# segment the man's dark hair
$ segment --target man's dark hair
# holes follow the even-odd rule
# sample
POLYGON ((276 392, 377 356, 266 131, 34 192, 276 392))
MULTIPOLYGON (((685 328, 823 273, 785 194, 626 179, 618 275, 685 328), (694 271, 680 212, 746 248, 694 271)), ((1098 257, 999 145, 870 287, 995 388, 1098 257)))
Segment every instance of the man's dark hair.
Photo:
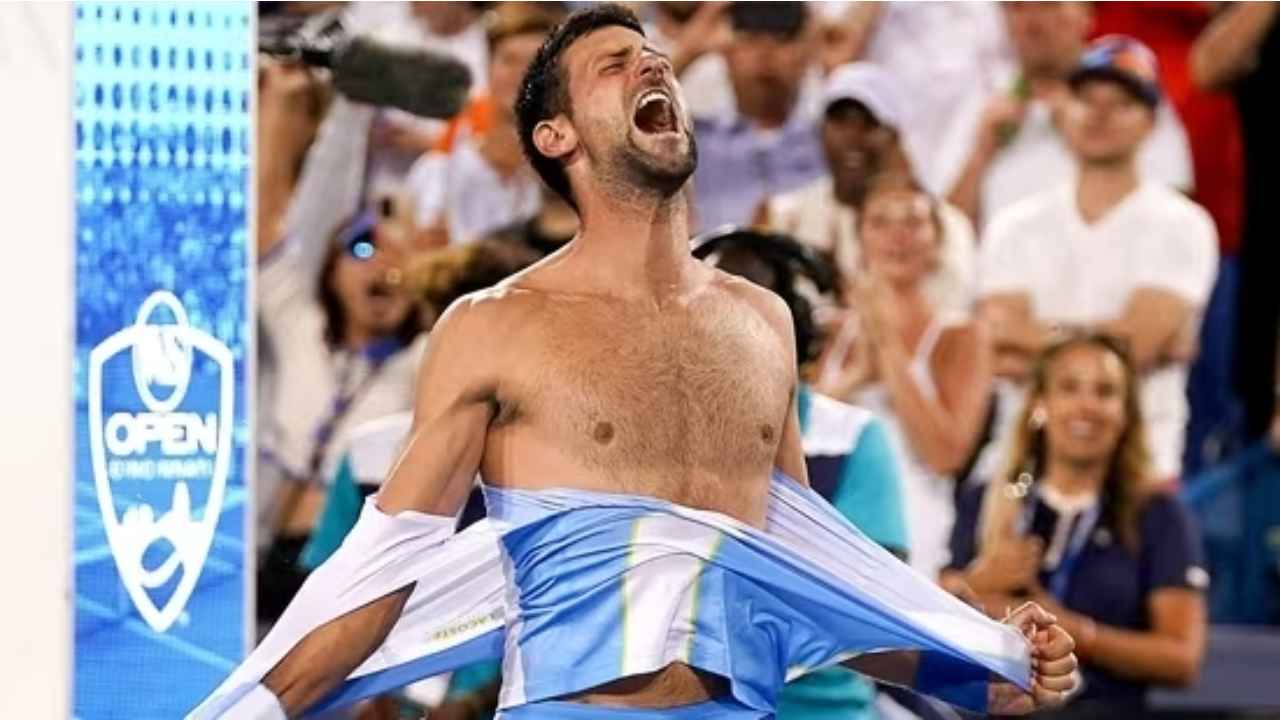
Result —
POLYGON ((571 111, 567 76, 559 58, 578 39, 594 31, 611 26, 620 26, 644 35, 644 31, 636 15, 625 6, 609 3, 586 8, 573 13, 553 31, 541 47, 524 75, 517 97, 515 109, 522 148, 531 165, 547 185, 566 200, 576 210, 578 206, 573 196, 568 177, 559 160, 543 156, 533 143, 533 131, 540 121, 571 111))
POLYGON ((808 20, 808 11, 806 2, 783 1, 779 2, 754 2, 734 2, 730 4, 729 13, 732 28, 739 32, 772 35, 786 41, 798 38, 808 20))

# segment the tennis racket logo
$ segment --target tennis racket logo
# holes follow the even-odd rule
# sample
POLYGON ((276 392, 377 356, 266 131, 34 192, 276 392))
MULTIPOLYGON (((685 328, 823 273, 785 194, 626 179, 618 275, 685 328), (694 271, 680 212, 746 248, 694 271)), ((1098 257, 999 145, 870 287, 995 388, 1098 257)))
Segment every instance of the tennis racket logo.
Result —
POLYGON ((191 325, 185 308, 175 295, 163 290, 152 293, 140 306, 135 323, 106 338, 90 352, 88 362, 88 416, 91 464, 105 531, 121 581, 139 615, 157 632, 166 632, 181 615, 194 590, 208 556, 224 500, 232 446, 234 367, 232 351, 215 337, 191 325))

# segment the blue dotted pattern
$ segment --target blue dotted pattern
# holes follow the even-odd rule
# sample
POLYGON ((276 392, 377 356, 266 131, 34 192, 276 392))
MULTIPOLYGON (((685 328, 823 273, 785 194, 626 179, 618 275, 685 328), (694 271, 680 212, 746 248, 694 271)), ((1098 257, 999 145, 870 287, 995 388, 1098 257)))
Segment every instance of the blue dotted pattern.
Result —
MULTIPOLYGON (((84 2, 74 7, 74 86, 76 254, 76 507, 75 717, 82 718, 178 718, 218 683, 243 655, 245 634, 245 475, 248 432, 246 362, 251 352, 251 309, 247 301, 250 250, 246 214, 249 189, 253 28, 251 3, 134 3, 84 2), (182 618, 164 633, 154 632, 142 619, 125 592, 106 538, 90 460, 87 403, 88 353, 104 339, 133 323, 142 301, 159 288, 173 292, 185 307, 190 322, 228 346, 234 354, 235 418, 228 489, 211 551, 182 618)), ((167 510, 157 499, 172 496, 172 484, 158 490, 139 483, 112 485, 117 512, 140 501, 167 510)), ((193 403, 208 402, 196 388, 215 387, 217 366, 206 358, 194 364, 191 383, 193 403)), ((104 397, 128 394, 129 372, 105 373, 104 397)), ((192 509, 200 515, 209 487, 192 482, 192 509)))

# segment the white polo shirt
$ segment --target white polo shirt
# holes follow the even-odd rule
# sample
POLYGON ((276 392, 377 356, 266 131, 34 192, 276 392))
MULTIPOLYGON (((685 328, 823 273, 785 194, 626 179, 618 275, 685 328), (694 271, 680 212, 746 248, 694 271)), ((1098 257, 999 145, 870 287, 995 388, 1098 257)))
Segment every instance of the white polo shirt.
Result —
MULTIPOLYGON (((1161 183, 1150 181, 1143 183, 1099 221, 1088 225, 1079 214, 1074 183, 1055 188, 1015 204, 993 218, 984 236, 979 263, 980 296, 1019 292, 1028 294, 1035 316, 1042 321, 1090 325, 1119 317, 1133 291, 1146 286, 1176 293, 1197 309, 1205 307, 1217 270, 1217 235, 1212 219, 1203 208, 1161 183)), ((1155 468, 1159 478, 1175 478, 1180 472, 1188 404, 1185 390, 1188 366, 1173 363, 1156 369, 1144 376, 1141 396, 1155 468)), ((1008 396, 1002 399, 1001 416, 1014 416, 1020 403, 1008 396)))
POLYGON ((540 182, 531 168, 523 166, 508 178, 501 177, 483 157, 471 139, 460 139, 451 154, 431 153, 422 155, 414 164, 405 179, 405 189, 412 199, 416 224, 420 226, 429 226, 443 221, 449 233, 451 245, 470 243, 497 229, 536 215, 542 202, 540 182))

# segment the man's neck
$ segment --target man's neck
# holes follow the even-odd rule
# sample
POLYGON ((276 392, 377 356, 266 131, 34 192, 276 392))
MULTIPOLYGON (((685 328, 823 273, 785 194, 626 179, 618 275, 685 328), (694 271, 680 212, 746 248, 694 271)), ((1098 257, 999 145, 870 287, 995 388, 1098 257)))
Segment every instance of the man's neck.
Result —
POLYGON ((1121 202, 1138 187, 1140 181, 1134 158, 1131 156, 1125 159, 1106 163, 1081 163, 1076 195, 1077 206, 1082 217, 1086 222, 1092 224, 1100 219, 1121 202))
POLYGON ((838 203, 856 211, 862 204, 865 198, 866 188, 866 183, 843 183, 836 179, 833 182, 833 193, 838 203))
POLYGON ((533 220, 535 229, 546 238, 567 238, 573 236, 578 230, 580 223, 577 213, 569 206, 561 200, 544 198, 542 208, 533 220))
POLYGON ((359 352, 363 350, 372 342, 374 338, 372 333, 362 328, 354 327, 349 324, 343 334, 341 346, 344 349, 353 352, 359 352))
POLYGON ((581 226, 575 246, 576 260, 591 269, 592 285, 609 294, 634 299, 652 300, 660 305, 689 289, 697 277, 700 264, 691 256, 688 225, 688 207, 685 189, 666 198, 639 191, 598 191, 580 202, 581 226))
POLYGON ((1052 103, 1062 95, 1067 89, 1066 76, 1056 71, 1043 71, 1034 73, 1028 72, 1025 77, 1031 98, 1052 103))

